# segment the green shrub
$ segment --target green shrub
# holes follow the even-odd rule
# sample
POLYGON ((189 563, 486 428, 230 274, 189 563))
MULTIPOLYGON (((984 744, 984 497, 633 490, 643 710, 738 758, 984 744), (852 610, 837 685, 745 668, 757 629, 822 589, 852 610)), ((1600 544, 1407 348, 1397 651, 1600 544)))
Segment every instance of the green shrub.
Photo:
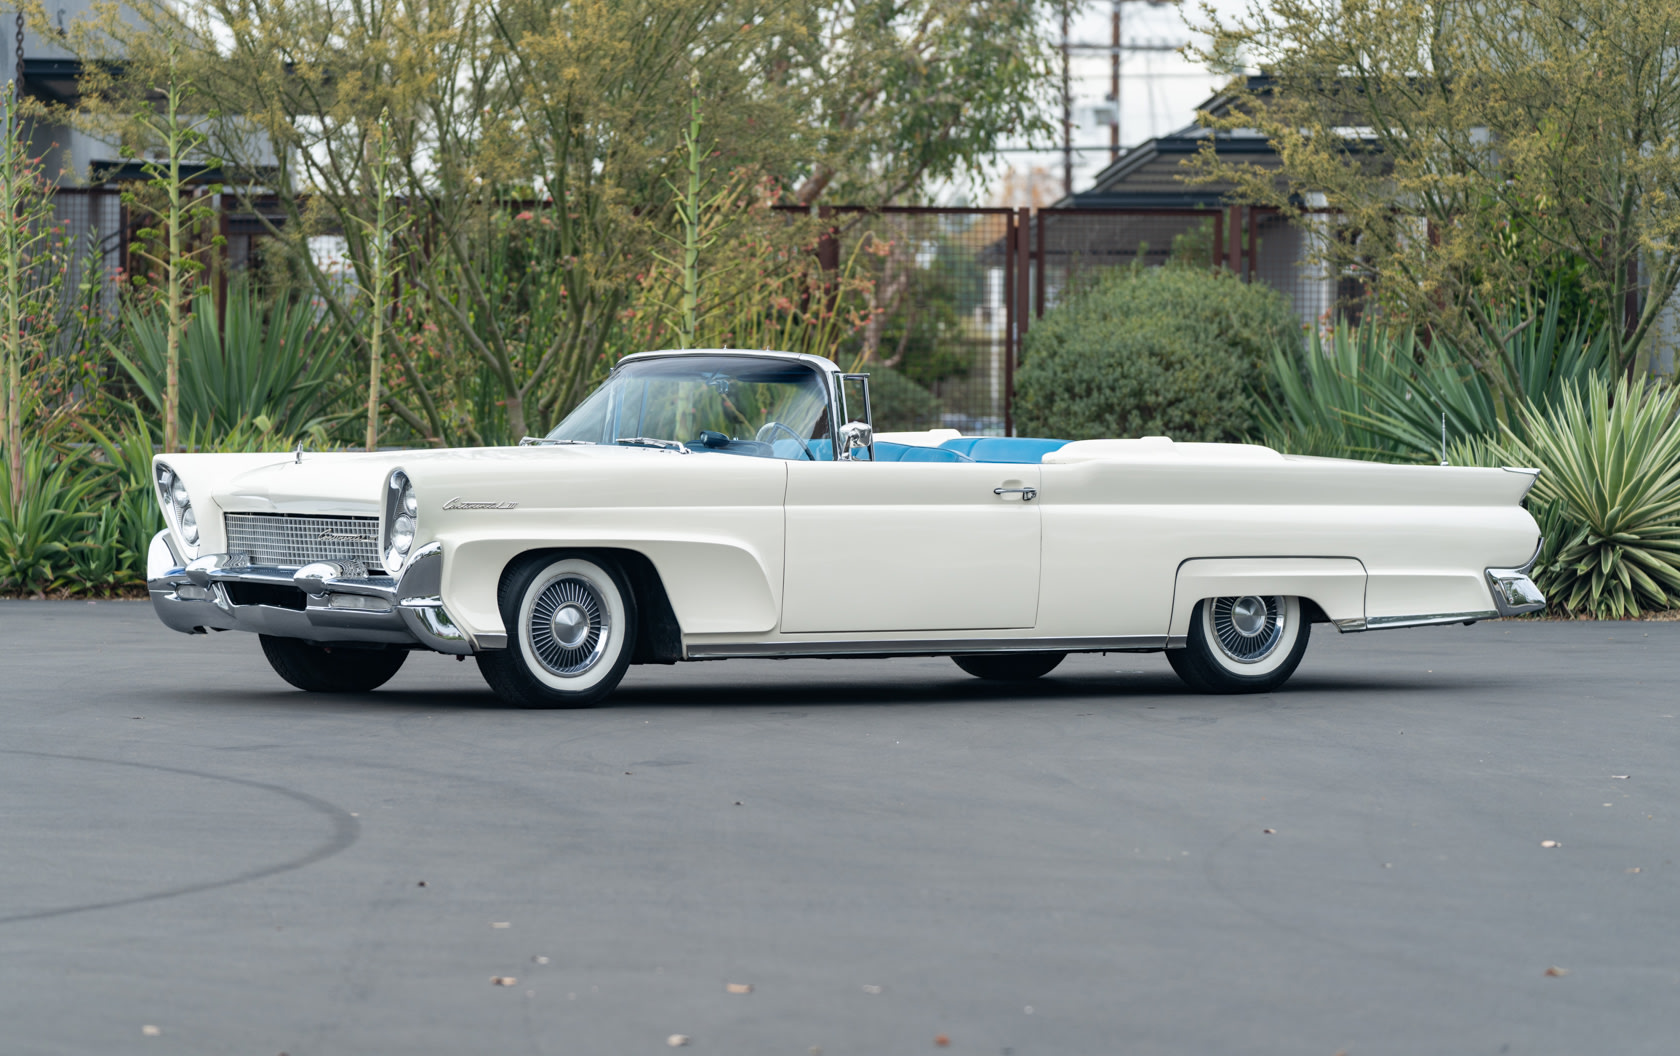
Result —
POLYGON ((866 368, 870 376, 870 400, 874 426, 878 431, 914 431, 935 428, 940 425, 941 404, 936 396, 918 383, 895 370, 878 364, 871 364, 866 368))
POLYGON ((1033 324, 1025 340, 1023 364, 1017 374, 1014 410, 1017 433, 1074 439, 1167 435, 1182 441, 1230 441, 1242 439, 1254 426, 1255 398, 1266 356, 1280 342, 1299 339, 1299 328, 1281 295, 1263 286, 1242 284, 1229 275, 1185 267, 1147 268, 1137 266, 1111 270, 1033 324))
POLYGON ((1619 381, 1614 387, 1593 377, 1582 392, 1565 391, 1552 409, 1526 409, 1521 415, 1525 438, 1508 428, 1497 446, 1507 464, 1535 466, 1543 469, 1528 502, 1548 537, 1534 577, 1556 610, 1611 619, 1680 606, 1680 429, 1675 420, 1680 408, 1680 389, 1663 388, 1654 383, 1619 381))

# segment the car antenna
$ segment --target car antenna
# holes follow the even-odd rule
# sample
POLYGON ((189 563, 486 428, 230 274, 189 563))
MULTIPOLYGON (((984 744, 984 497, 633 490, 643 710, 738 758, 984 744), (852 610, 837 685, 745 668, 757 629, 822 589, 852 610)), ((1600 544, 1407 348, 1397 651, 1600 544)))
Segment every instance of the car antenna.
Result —
POLYGON ((303 454, 304 442, 300 437, 294 452, 294 464, 301 464, 303 460, 303 454))
POLYGON ((1447 455, 1446 424, 1446 416, 1444 410, 1441 413, 1441 451, 1442 459, 1440 464, 1444 467, 1450 465, 1447 455))

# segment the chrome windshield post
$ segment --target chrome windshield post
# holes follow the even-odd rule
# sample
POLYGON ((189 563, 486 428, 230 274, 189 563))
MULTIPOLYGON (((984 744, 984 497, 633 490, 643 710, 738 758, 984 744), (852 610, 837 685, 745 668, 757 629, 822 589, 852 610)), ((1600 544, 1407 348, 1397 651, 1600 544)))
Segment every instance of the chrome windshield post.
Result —
POLYGON ((857 460, 853 452, 860 447, 868 451, 868 460, 874 461, 874 438, 872 412, 869 387, 869 373, 844 374, 836 375, 836 384, 839 395, 840 415, 839 421, 845 422, 837 431, 836 442, 836 460, 857 460), (847 383, 857 383, 861 389, 862 419, 852 418, 845 387, 847 383))

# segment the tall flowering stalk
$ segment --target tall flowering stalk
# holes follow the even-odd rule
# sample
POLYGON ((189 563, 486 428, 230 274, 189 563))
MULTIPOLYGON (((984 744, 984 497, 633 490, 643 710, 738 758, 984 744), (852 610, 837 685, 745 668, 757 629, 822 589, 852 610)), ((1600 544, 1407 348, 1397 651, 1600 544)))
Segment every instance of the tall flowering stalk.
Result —
POLYGON ((0 369, 4 390, 0 405, 0 434, 6 450, 11 508, 16 509, 23 499, 24 481, 22 425, 23 420, 23 364, 39 346, 41 324, 50 312, 50 301, 57 287, 50 259, 52 247, 52 201, 39 159, 29 156, 14 82, 7 85, 0 102, 4 107, 5 127, 0 139, 0 324, 5 327, 0 342, 4 362, 0 369))
MULTIPOLYGON (((179 366, 181 340, 190 318, 189 299, 194 277, 206 268, 203 258, 220 251, 226 240, 219 234, 207 239, 199 236, 215 214, 210 202, 222 189, 218 183, 205 187, 202 195, 195 193, 191 182, 218 163, 205 156, 211 115, 193 114, 189 108, 198 100, 199 85, 186 68, 183 43, 176 37, 167 37, 158 53, 136 64, 131 75, 147 88, 128 117, 127 131, 138 136, 155 155, 142 166, 150 195, 124 190, 124 203, 151 217, 153 224, 141 229, 130 253, 161 270, 167 326, 167 342, 163 442, 165 452, 180 449, 179 366)), ((136 275, 136 284, 145 284, 145 277, 136 275)))
POLYGON ((395 240, 410 226, 411 217, 397 215, 397 201, 392 192, 392 138, 388 110, 383 110, 370 138, 367 151, 367 186, 374 205, 372 218, 353 217, 364 233, 365 274, 363 267, 356 267, 356 286, 369 302, 365 324, 368 330, 370 372, 367 399, 366 449, 373 452, 377 446, 381 383, 382 347, 392 309, 393 277, 404 255, 395 240))

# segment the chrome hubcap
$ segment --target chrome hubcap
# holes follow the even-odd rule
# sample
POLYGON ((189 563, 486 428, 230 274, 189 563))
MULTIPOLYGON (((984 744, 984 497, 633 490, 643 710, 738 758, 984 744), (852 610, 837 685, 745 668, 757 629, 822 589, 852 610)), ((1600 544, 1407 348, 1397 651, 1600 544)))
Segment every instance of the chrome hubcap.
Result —
POLYGON ((1272 654, 1282 642, 1284 631, 1283 599, 1278 596, 1219 597, 1209 603, 1209 616, 1215 644, 1226 657, 1243 664, 1257 663, 1272 654))
POLYGON ((1266 610, 1264 601, 1260 597, 1250 596, 1238 599, 1231 607, 1231 621, 1236 630, 1241 634, 1248 637, 1254 637, 1264 629, 1266 610))
POLYGON ((593 584, 579 576, 565 575, 545 585, 532 608, 529 629, 535 659, 550 672, 562 676, 577 676, 589 670, 601 660, 606 648, 610 624, 607 608, 593 584))
POLYGON ((550 630, 556 642, 565 649, 575 649, 583 643, 589 631, 589 619, 586 613, 576 604, 564 604, 555 612, 550 621, 550 630))

